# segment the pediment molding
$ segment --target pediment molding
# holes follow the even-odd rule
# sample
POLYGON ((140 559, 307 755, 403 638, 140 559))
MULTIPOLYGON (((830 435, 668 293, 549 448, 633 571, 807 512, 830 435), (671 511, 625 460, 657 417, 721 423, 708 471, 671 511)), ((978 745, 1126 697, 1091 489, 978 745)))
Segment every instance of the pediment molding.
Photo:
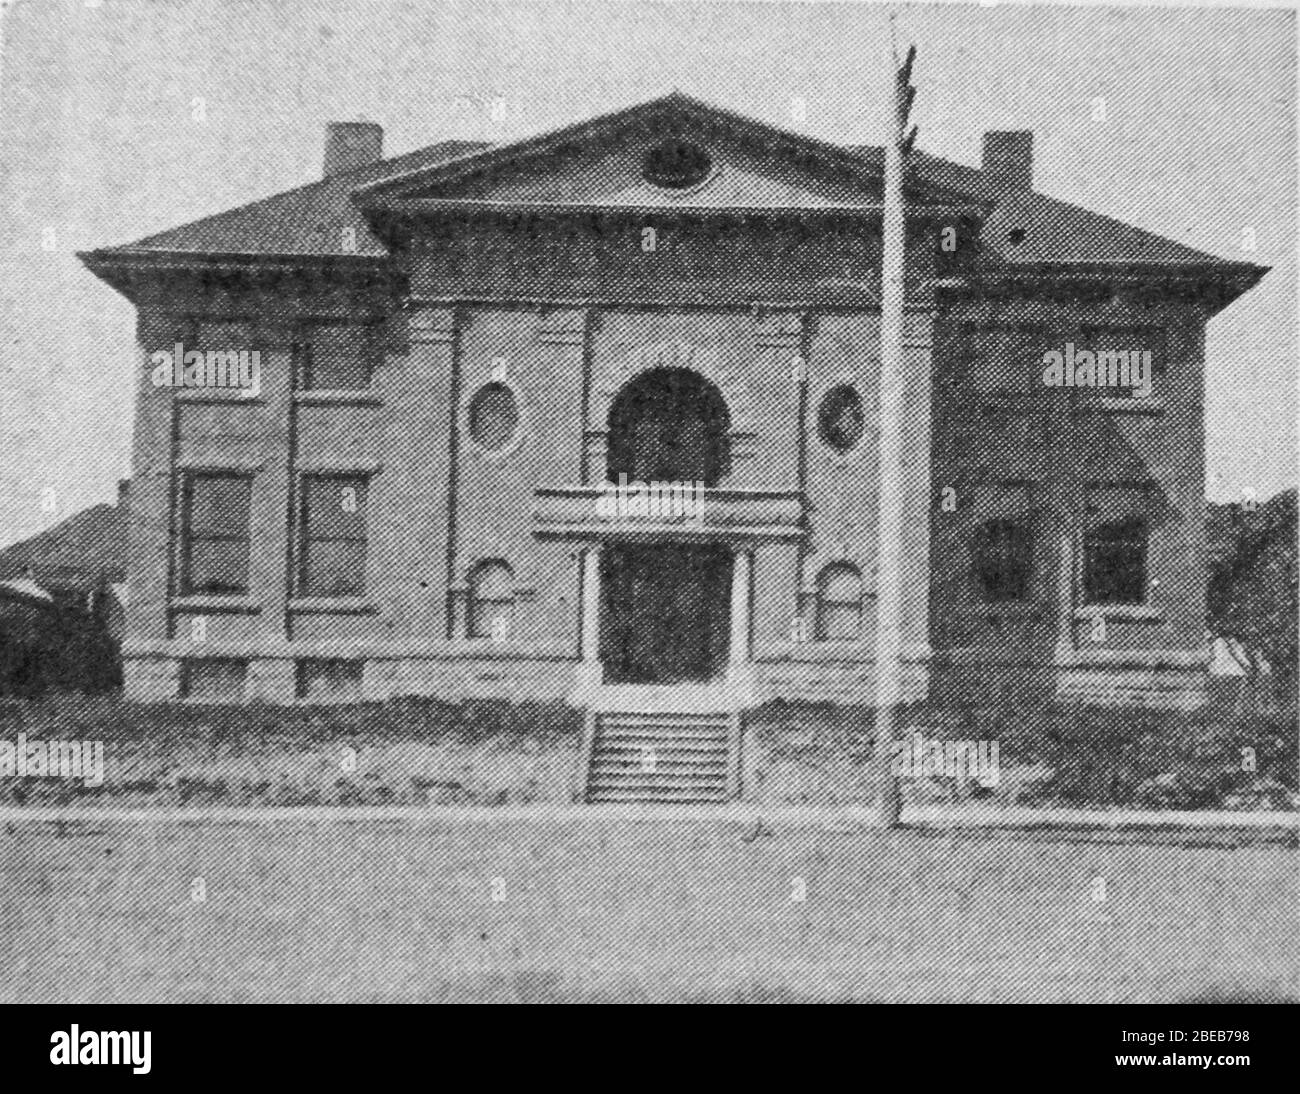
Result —
MULTIPOLYGON (((365 211, 390 215, 455 207, 471 210, 576 208, 787 211, 879 213, 884 179, 877 156, 784 130, 676 93, 668 96, 531 138, 493 147, 356 188, 352 197, 365 211), (643 173, 643 159, 655 146, 674 141, 702 148, 712 160, 704 176, 680 187, 662 184, 643 173)), ((909 201, 920 206, 983 206, 984 198, 914 177, 908 183, 909 201)))

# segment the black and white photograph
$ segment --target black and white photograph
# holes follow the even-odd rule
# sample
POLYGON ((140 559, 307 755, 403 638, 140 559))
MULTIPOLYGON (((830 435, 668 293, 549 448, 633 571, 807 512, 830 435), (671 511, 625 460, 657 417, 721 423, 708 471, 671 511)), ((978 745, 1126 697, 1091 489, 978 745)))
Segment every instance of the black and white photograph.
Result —
POLYGON ((168 1076, 199 1066, 190 1003, 247 1037, 280 1015, 256 1004, 879 1004, 904 1025, 917 1004, 959 1004, 984 1037, 1031 1004, 1092 1005, 1047 1022, 1061 1063, 1120 1072, 1263 1069, 1277 1005, 1300 1003, 1300 794, 1297 787, 1297 38, 1294 6, 669 0, 4 0, 0 23, 0 996, 6 1016, 45 1015, 19 1047, 41 1074, 168 1076))

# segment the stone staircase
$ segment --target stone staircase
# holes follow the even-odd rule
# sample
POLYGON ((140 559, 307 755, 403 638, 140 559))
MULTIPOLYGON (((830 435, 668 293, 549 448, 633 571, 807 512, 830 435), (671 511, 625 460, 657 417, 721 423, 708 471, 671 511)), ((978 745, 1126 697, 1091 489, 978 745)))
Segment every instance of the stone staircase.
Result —
POLYGON ((581 799, 593 803, 722 803, 737 797, 739 786, 740 715, 731 711, 707 710, 655 709, 655 704, 640 704, 623 708, 588 711, 587 718, 585 780, 580 792, 581 799))

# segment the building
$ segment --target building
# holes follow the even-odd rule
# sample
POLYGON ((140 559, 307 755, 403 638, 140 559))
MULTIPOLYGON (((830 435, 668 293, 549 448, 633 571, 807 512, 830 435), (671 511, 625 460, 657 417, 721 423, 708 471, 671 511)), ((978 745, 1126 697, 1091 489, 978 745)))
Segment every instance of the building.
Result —
POLYGON ((122 684, 119 646, 125 630, 125 566, 127 531, 126 502, 128 482, 119 482, 118 505, 100 504, 73 515, 33 537, 0 549, 0 694, 34 695, 44 691, 105 690, 122 684))
POLYGON ((73 515, 31 538, 0 548, 0 581, 9 580, 18 588, 37 589, 41 599, 64 610, 81 614, 98 625, 112 642, 124 638, 125 622, 128 480, 120 480, 116 505, 99 504, 73 515))
MULTIPOLYGON (((872 696, 882 150, 837 146, 779 130, 676 94, 538 137, 492 147, 451 142, 383 161, 379 127, 359 122, 329 126, 322 181, 131 244, 82 254, 89 268, 137 304, 141 363, 135 427, 126 688, 134 698, 375 699, 402 694, 568 699, 608 719, 721 720, 774 697, 861 704, 872 696), (254 389, 212 386, 250 349, 261 365, 254 389)), ((1032 133, 987 132, 980 170, 917 153, 907 174, 905 584, 901 607, 905 697, 960 701, 1006 686, 1099 702, 1195 706, 1206 685, 1203 376, 1204 325, 1266 271, 1213 257, 1033 191, 1032 133)))

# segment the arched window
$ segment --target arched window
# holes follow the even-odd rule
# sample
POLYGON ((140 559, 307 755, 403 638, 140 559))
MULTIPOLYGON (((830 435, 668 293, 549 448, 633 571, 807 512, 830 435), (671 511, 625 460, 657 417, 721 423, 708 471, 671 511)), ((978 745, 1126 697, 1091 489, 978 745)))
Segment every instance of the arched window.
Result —
POLYGON ((817 641, 836 640, 851 640, 859 637, 861 632, 862 580, 859 572, 852 564, 836 563, 826 566, 820 573, 817 580, 816 621, 815 636, 817 641))
POLYGON ((689 482, 700 480, 707 486, 714 486, 730 472, 729 418, 724 398, 713 384, 691 370, 676 368, 650 370, 634 378, 621 390, 609 413, 609 450, 606 476, 614 483, 625 473, 629 481, 689 482))
POLYGON ((1033 537, 1031 529, 1023 522, 1006 519, 994 519, 983 524, 976 533, 973 552, 975 573, 985 600, 993 602, 1023 600, 1028 596, 1033 562, 1033 537))
POLYGON ((470 574, 469 587, 468 637, 504 640, 513 631, 514 581, 510 567, 501 560, 487 560, 477 564, 470 574))
POLYGON ((487 452, 496 452, 506 448, 514 438, 519 422, 519 409, 515 394, 507 384, 493 381, 480 388, 473 397, 469 406, 469 433, 474 442, 487 452))

